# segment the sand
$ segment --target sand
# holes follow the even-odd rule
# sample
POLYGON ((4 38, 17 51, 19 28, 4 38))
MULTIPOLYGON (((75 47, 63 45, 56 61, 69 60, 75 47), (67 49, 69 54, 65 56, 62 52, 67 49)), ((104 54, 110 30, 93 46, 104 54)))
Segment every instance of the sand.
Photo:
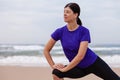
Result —
MULTIPOLYGON (((53 80, 52 77, 51 72, 52 70, 48 67, 31 67, 17 66, 0 66, 0 80, 53 80)), ((77 79, 73 79, 65 78, 65 80, 103 80, 98 77, 92 74, 91 74, 89 75, 88 75, 82 78, 77 79)), ((120 76, 120 68, 112 68, 116 73, 120 76)))

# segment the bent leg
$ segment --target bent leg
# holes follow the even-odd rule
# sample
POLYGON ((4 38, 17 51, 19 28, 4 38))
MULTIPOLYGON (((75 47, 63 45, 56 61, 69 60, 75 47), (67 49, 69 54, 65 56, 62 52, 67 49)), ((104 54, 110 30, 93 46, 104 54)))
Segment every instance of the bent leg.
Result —
POLYGON ((62 72, 56 69, 53 70, 52 74, 53 74, 60 78, 65 78, 63 77, 72 78, 80 78, 88 74, 85 74, 83 70, 77 67, 74 68, 66 72, 62 72))

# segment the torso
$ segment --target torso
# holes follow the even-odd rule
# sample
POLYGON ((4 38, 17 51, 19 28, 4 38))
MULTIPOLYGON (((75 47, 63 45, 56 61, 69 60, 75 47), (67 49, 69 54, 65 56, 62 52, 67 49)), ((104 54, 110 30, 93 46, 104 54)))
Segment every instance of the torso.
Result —
MULTIPOLYGON (((59 29, 62 31, 59 31, 60 33, 59 37, 60 35, 60 40, 65 54, 69 61, 70 61, 77 55, 80 44, 80 43, 82 40, 82 38, 84 34, 84 32, 88 30, 88 29, 82 26, 80 26, 76 29, 73 31, 69 31, 67 27, 68 26, 65 26, 59 29)), ((84 58, 77 66, 81 68, 85 68, 94 63, 97 57, 97 56, 93 51, 88 48, 86 54, 84 58)), ((88 42, 90 42, 89 38, 88 40, 88 42)), ((87 36, 89 37, 89 35, 87 36)))

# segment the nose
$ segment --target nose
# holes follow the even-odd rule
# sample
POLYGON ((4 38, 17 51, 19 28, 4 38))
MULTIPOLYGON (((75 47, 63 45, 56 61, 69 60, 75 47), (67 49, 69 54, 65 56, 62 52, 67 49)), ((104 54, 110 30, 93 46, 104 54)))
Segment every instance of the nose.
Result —
POLYGON ((67 16, 66 13, 64 13, 64 17, 67 16))

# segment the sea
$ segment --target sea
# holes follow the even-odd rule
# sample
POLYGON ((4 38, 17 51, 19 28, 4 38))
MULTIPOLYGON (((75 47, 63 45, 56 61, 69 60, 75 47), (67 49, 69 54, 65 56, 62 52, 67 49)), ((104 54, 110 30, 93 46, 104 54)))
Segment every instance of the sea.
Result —
MULTIPOLYGON (((45 45, 43 44, 0 44, 0 66, 22 66, 26 67, 29 66, 40 67, 41 66, 45 67, 49 66, 49 65, 46 60, 44 56, 43 51, 45 45)), ((106 62, 106 63, 112 67, 120 67, 120 45, 90 45, 89 48, 91 49, 106 62)), ((50 53, 52 57, 56 64, 57 63, 61 63, 65 64, 65 65, 69 63, 66 57, 65 57, 64 53, 60 44, 56 44, 58 45, 55 45, 50 53)))

